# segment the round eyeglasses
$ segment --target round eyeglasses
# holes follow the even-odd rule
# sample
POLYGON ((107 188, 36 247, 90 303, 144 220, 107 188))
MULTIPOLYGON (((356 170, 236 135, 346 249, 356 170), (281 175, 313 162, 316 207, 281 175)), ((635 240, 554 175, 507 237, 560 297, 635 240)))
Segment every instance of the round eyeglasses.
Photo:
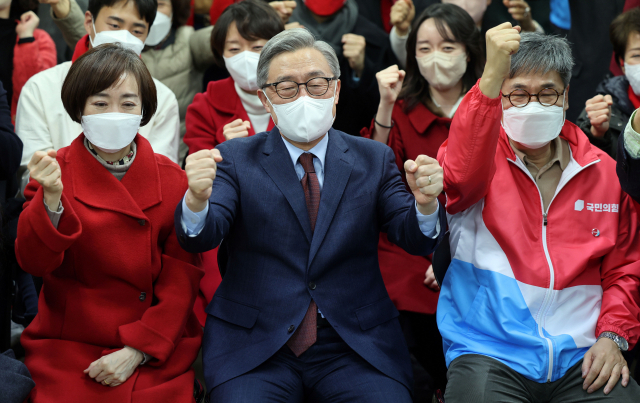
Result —
POLYGON ((535 94, 531 94, 523 89, 517 89, 508 94, 502 94, 503 97, 508 98, 513 107, 522 108, 529 104, 533 96, 536 97, 541 105, 546 107, 555 105, 559 98, 565 92, 559 93, 554 88, 546 88, 535 94))
POLYGON ((268 87, 274 87, 278 96, 283 99, 289 99, 293 98, 298 94, 300 85, 304 85, 309 95, 316 97, 326 94, 329 88, 330 81, 335 80, 337 78, 315 77, 304 83, 298 83, 294 81, 282 81, 269 84, 265 84, 262 88, 263 90, 268 87))

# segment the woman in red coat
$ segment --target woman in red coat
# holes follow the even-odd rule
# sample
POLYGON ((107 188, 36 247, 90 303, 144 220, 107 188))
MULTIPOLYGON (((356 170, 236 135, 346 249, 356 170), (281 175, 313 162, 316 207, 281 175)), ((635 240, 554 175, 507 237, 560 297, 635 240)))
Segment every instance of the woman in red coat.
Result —
POLYGON ((63 84, 62 100, 66 110, 74 120, 82 124, 83 132, 71 145, 58 151, 36 152, 28 165, 32 180, 25 191, 27 199, 19 221, 15 255, 24 270, 45 280, 39 300, 39 313, 22 335, 27 365, 36 384, 29 401, 36 403, 81 402, 101 403, 142 402, 193 403, 194 375, 191 366, 200 348, 202 331, 192 310, 202 272, 197 266, 197 257, 182 250, 178 243, 173 222, 174 210, 188 188, 185 173, 174 163, 153 151, 148 141, 137 134, 139 126, 146 124, 155 112, 157 105, 155 85, 146 67, 138 56, 118 45, 106 44, 90 50, 73 64, 63 84))
MULTIPOLYGON (((284 30, 282 19, 271 6, 258 0, 247 0, 230 5, 220 16, 212 32, 212 50, 217 64, 227 69, 232 77, 209 83, 206 92, 196 95, 186 114, 186 133, 183 139, 191 154, 203 149, 212 149, 224 141, 233 138, 250 136, 260 132, 271 130, 274 126, 271 116, 265 109, 257 95, 257 64, 262 47, 272 37, 284 30)), ((203 254, 203 264, 205 268, 205 274, 200 286, 200 293, 194 309, 203 327, 207 316, 204 309, 211 300, 221 280, 217 262, 217 248, 203 254)))
MULTIPOLYGON (((452 118, 459 103, 481 74, 484 64, 484 53, 481 36, 469 14, 459 7, 452 4, 436 4, 429 7, 414 21, 411 32, 407 40, 407 74, 396 66, 392 66, 376 74, 381 96, 380 105, 370 127, 362 130, 361 134, 387 144, 393 149, 400 172, 404 172, 404 162, 423 154, 435 158, 440 145, 447 139, 452 118)), ((441 340, 437 328, 435 315, 439 293, 431 267, 431 256, 412 256, 390 242, 385 234, 381 234, 379 245, 379 261, 386 287, 397 308, 401 313, 401 321, 411 351, 433 378, 435 388, 444 390, 446 383, 446 369, 441 340)), ((443 206, 445 201, 443 196, 440 201, 443 206)))

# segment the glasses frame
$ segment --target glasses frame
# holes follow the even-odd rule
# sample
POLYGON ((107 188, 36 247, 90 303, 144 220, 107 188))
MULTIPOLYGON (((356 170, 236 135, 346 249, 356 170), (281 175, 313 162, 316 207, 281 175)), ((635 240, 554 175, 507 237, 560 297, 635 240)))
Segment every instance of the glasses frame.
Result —
POLYGON ((303 83, 298 83, 292 80, 285 80, 269 84, 265 84, 262 88, 263 91, 268 87, 273 87, 275 92, 280 98, 285 100, 295 98, 299 93, 299 89, 301 85, 304 85, 308 94, 314 97, 320 97, 326 94, 329 90, 331 81, 338 79, 335 77, 314 77, 303 83), (307 86, 310 81, 320 78, 327 80, 327 88, 325 92, 321 94, 317 95, 312 95, 309 91, 307 86), (277 89, 277 85, 284 82, 291 82, 296 84, 296 92, 293 96, 289 97, 284 97, 280 95, 277 89))
POLYGON ((527 91, 523 89, 516 89, 512 91, 508 94, 502 94, 503 98, 508 98, 511 105, 517 108, 522 108, 528 105, 531 101, 532 97, 536 97, 541 106, 548 107, 552 106, 556 104, 560 96, 565 94, 566 89, 560 93, 554 88, 547 87, 541 90, 537 93, 531 94, 527 91), (539 97, 540 93, 547 90, 553 90, 557 95, 556 99, 552 104, 546 105, 540 102, 539 97), (521 105, 515 105, 511 99, 511 95, 517 91, 524 91, 528 96, 528 100, 525 104, 521 105))

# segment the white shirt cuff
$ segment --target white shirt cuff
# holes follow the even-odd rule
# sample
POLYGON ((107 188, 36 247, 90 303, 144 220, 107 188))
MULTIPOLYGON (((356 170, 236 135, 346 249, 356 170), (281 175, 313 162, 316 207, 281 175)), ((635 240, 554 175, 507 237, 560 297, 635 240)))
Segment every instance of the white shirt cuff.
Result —
POLYGON ((420 229, 424 235, 430 238, 435 239, 439 235, 440 229, 440 223, 438 218, 439 208, 439 201, 435 212, 429 215, 425 215, 421 213, 418 209, 417 202, 415 204, 416 214, 420 229))
POLYGON ((201 231, 204 226, 209 207, 209 203, 207 203, 205 208, 200 212, 195 213, 191 211, 188 207, 186 203, 186 192, 184 198, 183 196, 182 203, 182 212, 181 223, 183 231, 185 232, 187 236, 194 237, 200 234, 201 231))

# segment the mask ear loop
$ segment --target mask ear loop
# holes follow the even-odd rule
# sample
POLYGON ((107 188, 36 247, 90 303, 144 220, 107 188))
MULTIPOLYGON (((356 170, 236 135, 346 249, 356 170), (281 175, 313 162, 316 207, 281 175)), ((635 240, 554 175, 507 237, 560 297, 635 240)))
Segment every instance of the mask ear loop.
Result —
MULTIPOLYGON (((95 27, 95 23, 92 15, 92 25, 94 33, 94 36, 98 35, 95 27)), ((93 47, 95 47, 93 42, 93 38, 92 40, 91 35, 89 35, 89 39, 92 46, 93 47)))

